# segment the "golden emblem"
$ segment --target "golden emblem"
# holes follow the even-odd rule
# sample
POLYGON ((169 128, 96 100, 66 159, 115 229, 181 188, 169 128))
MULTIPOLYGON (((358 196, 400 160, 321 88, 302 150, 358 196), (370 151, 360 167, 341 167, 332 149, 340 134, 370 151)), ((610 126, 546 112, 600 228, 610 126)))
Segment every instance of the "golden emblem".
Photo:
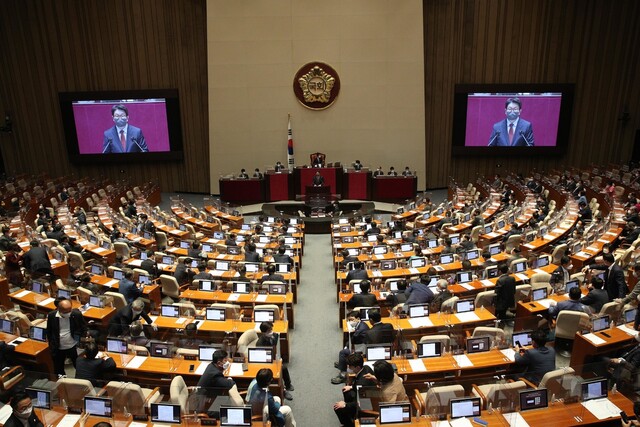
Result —
POLYGON ((316 102, 329 103, 331 96, 331 91, 333 88, 335 82, 335 78, 316 65, 307 73, 297 80, 302 90, 304 98, 306 102, 316 102))

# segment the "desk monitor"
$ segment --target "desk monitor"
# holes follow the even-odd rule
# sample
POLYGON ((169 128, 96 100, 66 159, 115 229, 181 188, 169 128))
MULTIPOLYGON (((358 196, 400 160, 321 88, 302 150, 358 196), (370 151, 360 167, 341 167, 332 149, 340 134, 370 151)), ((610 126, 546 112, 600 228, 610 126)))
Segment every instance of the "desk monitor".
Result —
POLYGON ((405 211, 404 207, 398 207, 396 210, 396 214, 400 215, 404 213, 405 211))
POLYGON ((275 319, 275 310, 273 309, 269 309, 255 308, 253 312, 254 318, 254 322, 273 322, 279 319, 275 319))
POLYGON ((429 277, 429 281, 427 285, 429 288, 433 288, 437 286, 437 283, 439 279, 439 276, 435 275, 429 277))
POLYGON ((537 301, 542 300, 547 298, 547 293, 548 291, 546 287, 544 288, 534 289, 532 292, 532 301, 537 301))
POLYGON ((38 293, 44 293, 46 292, 46 288, 44 284, 40 282, 34 281, 32 283, 32 291, 38 293))
POLYGON ((492 223, 487 223, 489 224, 485 224, 484 229, 484 234, 488 234, 492 232, 493 230, 494 224, 492 223))
MULTIPOLYGON (((460 243, 460 234, 452 234, 448 236, 451 240, 452 245, 453 244, 457 244, 460 243)), ((458 224, 453 224, 456 225, 458 224)))
POLYGON ((388 282, 387 281, 389 291, 393 293, 394 292, 398 292, 398 285, 399 279, 395 280, 392 280, 388 282))
POLYGON ((439 207, 436 211, 436 215, 442 215, 444 211, 444 208, 443 207, 439 207))
POLYGON ((353 243, 355 240, 353 236, 346 236, 342 237, 342 243, 353 243))
POLYGON ((456 302, 456 313, 461 313, 474 311, 475 309, 475 302, 472 298, 468 300, 460 300, 456 302))
MULTIPOLYGON (((451 226, 455 226, 459 225, 460 221, 458 218, 453 218, 451 221, 451 226)), ((459 242, 459 239, 458 240, 459 242)))
POLYGON ((251 406, 220 406, 220 427, 226 427, 251 426, 252 424, 251 415, 252 417, 252 410, 251 406))
POLYGON ((373 254, 376 255, 383 255, 388 253, 388 247, 386 246, 377 246, 373 248, 373 254))
POLYGON ((409 261, 409 267, 412 268, 418 268, 425 267, 427 263, 425 257, 419 257, 417 258, 411 258, 409 261))
POLYGON ((408 209, 412 210, 416 208, 416 202, 414 201, 415 202, 410 202, 408 206, 408 209))
POLYGON ((213 252, 213 247, 211 245, 207 244, 203 244, 201 248, 202 250, 202 252, 207 253, 213 252))
POLYGON ((469 354, 485 352, 490 350, 490 337, 485 336, 483 337, 471 337, 467 338, 466 347, 468 355, 469 354))
POLYGON ((464 255, 465 259, 470 261, 481 258, 480 257, 480 250, 478 249, 474 249, 467 251, 464 255))
POLYGON ((245 262, 244 265, 245 268, 247 273, 255 273, 260 271, 260 263, 245 262))
POLYGON ((142 274, 138 275, 138 282, 143 285, 147 285, 151 284, 151 276, 145 274, 142 274))
POLYGON ((179 307, 174 305, 162 304, 161 309, 161 315, 164 317, 170 317, 175 318, 179 317, 179 307))
POLYGON ((366 360, 368 361, 387 360, 391 360, 392 356, 392 344, 373 344, 366 346, 366 360))
POLYGON ((100 296, 92 295, 89 298, 89 306, 93 307, 102 308, 103 308, 103 300, 100 296))
POLYGON ((218 271, 228 271, 230 267, 230 262, 228 261, 215 261, 215 264, 214 269, 218 271))
POLYGON ((488 279, 495 278, 499 276, 499 272, 497 266, 491 266, 486 268, 486 278, 488 279))
MULTIPOLYGON (((347 224, 349 223, 349 219, 347 218, 339 218, 338 220, 338 224, 347 224)), ((294 223, 294 219, 292 219, 290 221, 290 224, 294 224, 298 222, 297 221, 295 218, 296 222, 294 223)))
POLYGON ((344 225, 340 226, 340 232, 342 233, 346 233, 351 232, 351 226, 349 225, 344 225))
POLYGON ((113 273, 113 278, 117 280, 122 280, 124 277, 124 272, 121 270, 114 270, 113 273))
POLYGON ((549 265, 549 257, 545 255, 538 257, 536 261, 536 268, 540 268, 545 267, 549 265))
POLYGON ((433 249, 438 247, 439 246, 438 241, 437 239, 431 239, 427 241, 427 248, 429 249, 433 249))
POLYGON ((270 242, 270 240, 269 236, 261 235, 260 235, 258 239, 258 243, 265 244, 266 244, 270 242))
POLYGON ((412 243, 403 243, 402 245, 401 243, 400 250, 402 252, 410 252, 414 250, 413 245, 412 243))
POLYGON ((603 398, 607 398, 608 394, 608 381, 605 377, 605 379, 600 379, 583 382, 581 385, 581 390, 582 402, 590 400, 603 398))
POLYGON ((369 320, 369 311, 373 309, 379 309, 376 307, 364 307, 360 308, 360 317, 362 321, 366 321, 369 320))
POLYGON ((233 293, 243 294, 247 294, 250 293, 250 283, 244 282, 233 282, 232 285, 232 289, 233 293))
POLYGON ((506 224, 504 219, 502 219, 498 221, 497 225, 497 229, 502 229, 504 228, 506 224))
POLYGON ((13 334, 15 330, 16 322, 17 321, 6 319, 1 319, 1 326, 0 330, 5 333, 9 334, 13 334))
POLYGON ((441 254, 440 257, 440 264, 449 264, 454 262, 454 255, 452 254, 441 254))
POLYGON ((381 270, 392 270, 397 268, 397 264, 395 260, 385 260, 381 262, 380 267, 381 270))
POLYGON ((237 255, 241 254, 241 248, 238 246, 227 246, 227 254, 233 255, 237 255))
POLYGON ((179 228, 180 231, 187 231, 187 229, 186 224, 183 224, 181 223, 178 228, 179 228))
POLYGON ((442 354, 442 343, 439 341, 435 341, 433 342, 424 342, 418 344, 418 357, 421 358, 440 357, 442 354))
POLYGON ((91 268, 90 270, 91 274, 98 275, 102 275, 104 271, 104 267, 102 265, 98 264, 91 264, 91 268))
MULTIPOLYGON (((359 294, 362 293, 361 286, 360 288, 360 283, 353 283, 352 285, 351 283, 352 288, 352 292, 355 294, 359 294)), ((350 285, 350 284, 346 284, 349 285, 350 285)))
POLYGON ((514 332, 512 335, 512 343, 514 347, 525 346, 532 345, 532 337, 531 339, 532 331, 527 329, 526 331, 514 332))
POLYGON ((463 220, 465 222, 469 222, 471 218, 471 212, 470 214, 469 212, 464 215, 463 220))
POLYGON ((25 391, 31 399, 33 407, 38 408, 50 410, 51 408, 51 392, 52 391, 26 387, 25 391))
POLYGON ((112 399, 104 397, 94 397, 84 396, 84 412, 93 415, 91 416, 112 417, 112 399))
POLYGON ((29 334, 29 338, 30 338, 37 341, 46 342, 46 328, 44 328, 36 326, 30 326, 29 334))
POLYGON ((226 317, 225 308, 206 307, 206 320, 217 321, 225 321, 226 317))
POLYGON ((212 280, 199 280, 198 287, 199 291, 209 291, 207 292, 215 291, 215 288, 212 280))
POLYGON ((284 243, 287 245, 294 245, 298 243, 296 238, 292 237, 285 237, 284 239, 284 243))
POLYGON ((367 236, 367 242, 372 243, 377 241, 377 234, 371 234, 367 236))
POLYGON ((393 232, 393 238, 398 240, 402 239, 402 231, 397 231, 393 232))
POLYGON ((467 271, 463 271, 461 272, 457 272, 456 275, 456 282, 459 283, 468 283, 472 281, 473 280, 472 273, 473 272, 467 271))
POLYGON ((548 227, 546 227, 542 226, 544 227, 540 227, 538 235, 542 237, 546 235, 548 231, 548 227))
POLYGON ((577 254, 581 252, 583 247, 583 243, 581 242, 577 242, 577 243, 573 245, 572 252, 572 254, 577 254))
POLYGON ((164 423, 181 424, 181 411, 180 404, 160 403, 151 403, 150 406, 151 418, 151 422, 156 423, 164 423))
POLYGON ((92 244, 97 245, 99 240, 98 239, 94 234, 89 234, 89 238, 88 239, 92 244))
POLYGON ((523 273, 527 268, 526 261, 519 261, 521 262, 517 262, 512 265, 512 269, 513 273, 523 273))
POLYGON ((171 358, 172 356, 172 350, 171 352, 172 345, 171 343, 163 342, 158 342, 152 341, 150 348, 150 356, 154 357, 171 358))
POLYGON ((624 322, 627 323, 634 322, 637 312, 637 308, 633 308, 631 309, 625 310, 623 314, 624 318, 624 322))
POLYGON ((501 251, 500 244, 493 244, 488 246, 489 254, 492 256, 499 254, 501 251))
POLYGON ((62 253, 58 251, 54 251, 54 256, 57 261, 62 262, 64 259, 64 257, 62 253))
POLYGON ((273 363, 274 359, 273 348, 271 347, 256 347, 252 348, 248 348, 248 363, 273 363))
POLYGON ((106 347, 107 352, 111 352, 115 353, 126 354, 128 353, 128 347, 126 339, 108 337, 106 347))
POLYGON ((190 242, 186 240, 182 240, 180 243, 180 248, 185 249, 189 249, 191 247, 191 243, 190 242))
POLYGON ((407 423, 407 424, 411 423, 411 404, 408 402, 400 402, 398 403, 381 403, 379 406, 379 421, 380 425, 392 424, 407 423))
POLYGON ((541 389, 527 390, 520 391, 519 394, 520 410, 522 411, 534 409, 546 408, 548 405, 548 395, 546 387, 541 389))
POLYGON ((276 271, 279 273, 287 273, 291 271, 291 265, 288 263, 276 263, 276 271))
POLYGON ((592 332, 597 332, 605 330, 610 328, 610 316, 608 315, 604 315, 599 317, 593 318, 593 325, 592 332))
POLYGON ((163 256, 162 259, 162 264, 169 265, 173 265, 174 261, 174 258, 171 256, 163 256))
POLYGON ((252 230, 251 229, 251 225, 249 224, 242 224, 241 229, 241 230, 246 231, 252 230))
POLYGON ((570 280, 566 282, 565 287, 565 292, 568 293, 573 287, 579 288, 580 284, 578 280, 574 279, 575 280, 570 280))
POLYGON ((451 419, 466 417, 479 417, 481 414, 481 400, 478 396, 473 398, 468 398, 452 399, 450 402, 450 409, 451 419))
POLYGON ((143 233, 143 238, 146 239, 150 240, 153 239, 153 234, 151 232, 145 231, 143 233))
POLYGON ((143 251, 144 252, 140 252, 140 259, 142 260, 146 260, 148 258, 147 253, 143 251))
POLYGON ((275 223, 275 217, 270 216, 268 217, 267 218, 266 223, 275 223))
POLYGON ((348 249, 347 249, 350 256, 356 256, 356 257, 360 255, 360 253, 359 249, 355 248, 350 248, 348 249))
POLYGON ((269 284, 269 288, 268 290, 269 294, 284 295, 286 294, 286 284, 275 283, 273 284, 269 284))
POLYGON ((429 316, 429 304, 418 304, 414 305, 409 305, 408 308, 408 314, 410 318, 427 317, 429 316))

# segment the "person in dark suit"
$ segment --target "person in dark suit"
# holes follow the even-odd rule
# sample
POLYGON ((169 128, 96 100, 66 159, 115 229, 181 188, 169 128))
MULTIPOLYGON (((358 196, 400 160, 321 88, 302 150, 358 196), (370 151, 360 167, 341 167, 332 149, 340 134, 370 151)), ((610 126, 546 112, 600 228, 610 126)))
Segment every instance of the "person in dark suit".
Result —
POLYGON ((244 253, 246 262, 262 262, 262 260, 259 254, 257 253, 255 244, 251 242, 250 242, 246 244, 244 253))
POLYGON ((244 168, 242 168, 240 173, 237 177, 237 178, 242 179, 248 179, 249 177, 244 168))
POLYGON ((402 173, 402 176, 406 177, 411 176, 413 176, 413 174, 407 165, 402 173))
POLYGON ((54 373, 60 375, 65 375, 64 364, 66 358, 69 357, 75 366, 77 357, 77 345, 81 338, 87 335, 87 325, 80 311, 76 309, 72 309, 71 301, 65 299, 57 300, 57 309, 47 314, 47 328, 46 332, 49 346, 53 361, 54 373))
POLYGON ((281 172, 285 169, 284 165, 282 165, 280 161, 277 161, 274 167, 276 173, 277 172, 281 172))
POLYGON ((224 244, 227 246, 237 246, 236 238, 236 234, 234 233, 229 233, 226 238, 224 244))
POLYGON ((325 182, 324 177, 320 174, 319 170, 314 176, 312 182, 312 183, 314 187, 318 187, 323 186, 325 182))
POLYGON ((454 296, 448 289, 448 283, 446 279, 439 279, 437 282, 437 287, 439 291, 435 296, 431 302, 429 309, 430 313, 437 313, 441 311, 443 303, 448 300, 454 296))
MULTIPOLYGON (((278 343, 279 338, 279 334, 273 331, 274 326, 272 322, 267 321, 260 324, 260 329, 261 333, 256 344, 257 347, 271 347, 275 349, 278 343)), ((294 390, 291 380, 290 373, 287 366, 283 364, 282 369, 282 378, 285 386, 284 397, 288 400, 293 400, 293 396, 290 392, 294 390)))
POLYGON ((602 255, 603 260, 603 264, 593 264, 588 266, 585 270, 585 272, 589 270, 605 270, 605 289, 609 296, 609 300, 611 301, 617 298, 624 298, 628 290, 625 279, 623 269, 615 263, 615 256, 611 253, 606 253, 602 255))
POLYGON ((566 310, 571 311, 586 312, 584 307, 580 301, 582 295, 579 287, 572 287, 569 292, 569 300, 564 300, 556 304, 555 301, 551 301, 550 306, 548 311, 550 316, 554 319, 556 319, 559 313, 566 310))
POLYGON ((39 419, 34 411, 31 399, 29 395, 23 391, 18 391, 13 396, 10 403, 12 409, 12 413, 4 424, 4 426, 11 427, 45 427, 39 419))
POLYGON ((343 249, 341 253, 341 255, 343 259, 341 265, 341 267, 346 269, 349 263, 354 263, 354 266, 357 261, 358 261, 358 257, 350 255, 349 251, 347 249, 343 249))
POLYGON ((506 119, 498 122, 493 125, 493 129, 489 139, 488 146, 502 146, 506 147, 511 146, 534 146, 535 144, 533 131, 531 123, 519 117, 522 110, 522 102, 518 97, 506 99, 505 106, 505 111, 506 119))
POLYGON ((555 361, 556 357, 554 348, 546 347, 546 333, 541 330, 537 330, 532 333, 532 342, 533 348, 526 350, 523 348, 516 350, 515 359, 515 364, 525 368, 524 373, 524 377, 528 380, 536 384, 540 382, 545 373, 556 369, 555 361))
POLYGON ((30 242, 31 248, 23 256, 23 265, 30 273, 53 274, 53 272, 49 258, 45 248, 41 246, 37 239, 30 242))
POLYGON ((155 331, 157 327, 149 316, 144 310, 144 301, 138 299, 120 309, 112 318, 109 323, 109 335, 116 336, 124 335, 132 323, 142 317, 149 326, 150 324, 155 331))
POLYGON ((158 276, 158 271, 157 264, 155 260, 155 255, 153 250, 148 250, 146 253, 147 258, 141 262, 140 268, 146 271, 154 278, 158 276))
POLYGON ((174 277, 179 284, 183 284, 191 281, 195 274, 190 268, 192 262, 192 258, 186 257, 183 262, 178 264, 174 272, 174 277))
POLYGON ((123 295, 127 303, 127 304, 131 304, 133 301, 142 296, 143 291, 133 280, 133 271, 129 269, 124 271, 124 278, 120 280, 118 288, 119 292, 123 295))
POLYGON ((588 205, 583 201, 579 203, 579 206, 578 219, 584 223, 587 222, 591 222, 592 218, 592 211, 588 205))
POLYGON ((236 384, 232 378, 228 378, 224 376, 224 372, 230 365, 229 357, 227 352, 223 350, 216 350, 213 355, 211 363, 209 364, 200 378, 197 385, 204 394, 208 394, 207 389, 217 388, 227 390, 231 389, 236 384))
POLYGON ((591 307, 594 313, 599 313, 603 305, 609 302, 609 299, 607 291, 603 289, 604 284, 603 280, 597 277, 593 277, 590 285, 588 294, 581 298, 580 301, 581 304, 591 307))
POLYGON ((433 292, 429 289, 428 284, 430 281, 430 277, 426 274, 420 276, 420 280, 413 282, 409 285, 405 291, 407 298, 403 308, 406 311, 410 305, 417 304, 430 304, 434 297, 433 292))
POLYGON ((379 166, 373 173, 373 177, 376 178, 374 177, 384 176, 384 171, 383 171, 381 166, 379 166))
POLYGON ((571 260, 567 255, 563 255, 560 261, 560 265, 552 273, 549 282, 556 290, 560 290, 564 291, 564 286, 570 278, 570 272, 571 260))
POLYGON ((201 247, 201 243, 196 240, 194 240, 191 245, 191 246, 188 250, 187 256, 188 256, 192 258, 201 258, 201 252, 202 254, 201 247))
POLYGON ((278 273, 276 273, 276 266, 273 264, 269 264, 267 267, 267 274, 262 277, 262 282, 269 281, 278 281, 284 283, 285 283, 285 281, 284 276, 278 273))
POLYGON ((263 175, 260 171, 259 168, 255 168, 253 176, 253 178, 259 179, 263 179, 263 175))
POLYGON ((16 242, 15 238, 11 237, 11 231, 10 227, 6 226, 2 226, 2 234, 0 237, 0 250, 4 251, 8 251, 16 242))
POLYGON ((361 321, 361 313, 358 311, 350 311, 347 316, 347 321, 349 328, 349 332, 351 339, 351 346, 349 345, 349 341, 345 342, 342 350, 340 350, 338 357, 338 361, 333 364, 339 370, 339 374, 335 377, 331 379, 332 384, 339 384, 345 382, 348 364, 348 357, 353 353, 352 346, 365 344, 366 340, 366 332, 370 329, 367 323, 361 321))
POLYGON ((277 253, 273 255, 274 262, 277 263, 288 264, 292 267, 294 263, 293 258, 286 254, 286 250, 285 246, 279 246, 278 251, 277 253))
POLYGON ((141 214, 139 217, 140 221, 140 228, 141 232, 148 232, 153 234, 156 230, 156 228, 152 221, 147 218, 149 217, 145 214, 141 214))
POLYGON ((365 332, 365 343, 370 344, 389 343, 394 341, 394 329, 392 325, 388 323, 382 323, 380 311, 377 309, 373 309, 369 311, 369 319, 372 326, 369 330, 365 332))
POLYGON ((128 124, 129 116, 128 109, 125 105, 119 104, 113 106, 111 110, 112 115, 115 126, 104 131, 102 153, 120 153, 147 152, 149 151, 143 134, 141 129, 128 124))
POLYGON ((378 306, 377 297, 369 292, 371 286, 369 280, 363 280, 360 284, 361 293, 357 294, 353 294, 352 298, 347 302, 347 307, 351 309, 355 307, 365 307, 378 306))
POLYGON ((495 305, 496 317, 501 320, 507 319, 507 311, 515 306, 515 294, 516 282, 514 278, 508 274, 509 269, 507 264, 503 263, 498 268, 501 275, 496 282, 495 291, 495 305))
POLYGON ((94 387, 97 387, 102 380, 108 379, 109 375, 116 369, 116 364, 113 358, 105 355, 97 359, 98 349, 97 345, 93 342, 90 342, 85 345, 84 357, 81 357, 76 360, 76 379, 90 380, 94 387))
POLYGON ((368 374, 373 375, 373 370, 368 365, 364 366, 364 360, 361 354, 355 353, 348 356, 346 362, 346 368, 350 370, 355 376, 351 385, 342 387, 343 400, 336 402, 333 406, 335 412, 341 424, 345 427, 351 427, 355 426, 355 420, 358 416, 359 409, 357 399, 357 390, 358 386, 365 386, 372 387, 376 386, 375 381, 364 378, 368 374))
POLYGON ((315 156, 312 163, 312 167, 324 167, 323 159, 322 156, 315 156))
POLYGON ((406 280, 402 279, 397 281, 397 292, 393 292, 388 295, 385 300, 388 306, 392 308, 402 303, 403 304, 405 303, 408 297, 405 293, 407 286, 406 280))
POLYGON ((621 386, 620 382, 624 379, 624 374, 623 369, 625 368, 633 374, 637 375, 640 364, 640 343, 640 334, 636 334, 634 338, 635 338, 636 345, 631 349, 618 358, 604 358, 604 362, 608 364, 612 370, 611 374, 615 382, 618 386, 621 386))
POLYGON ((355 267, 354 269, 348 272, 345 280, 348 284, 352 280, 364 280, 368 279, 368 275, 364 267, 364 263, 360 261, 356 261, 354 265, 355 267))
POLYGON ((387 174, 389 176, 398 176, 398 173, 396 172, 394 167, 392 166, 391 166, 387 174))
POLYGON ((355 171, 361 171, 363 166, 360 161, 361 160, 357 160, 353 163, 353 167, 355 171))

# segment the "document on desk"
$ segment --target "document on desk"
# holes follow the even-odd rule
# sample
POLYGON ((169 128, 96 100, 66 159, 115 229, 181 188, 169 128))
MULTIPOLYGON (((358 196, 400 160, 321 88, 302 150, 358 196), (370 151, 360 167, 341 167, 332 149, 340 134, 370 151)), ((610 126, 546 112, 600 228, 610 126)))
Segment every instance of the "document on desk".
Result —
POLYGON ((597 345, 605 344, 606 342, 607 341, 593 333, 589 333, 581 336, 584 336, 582 337, 588 340, 594 344, 597 345))
POLYGON ((142 262, 142 260, 140 259, 135 259, 127 263, 130 266, 140 267, 142 262))
POLYGON ((545 308, 549 308, 552 300, 550 299, 542 299, 540 300, 534 301, 541 305, 545 307, 545 308))
POLYGON ((200 375, 204 374, 204 373, 210 362, 206 361, 204 362, 200 362, 197 369, 195 370, 195 374, 200 375))
POLYGON ((180 325, 185 323, 187 320, 187 318, 185 317, 181 317, 177 319, 175 323, 180 325))
POLYGON ((255 300, 257 302, 266 302, 267 300, 268 295, 266 294, 261 294, 257 296, 255 300))
POLYGON ((378 270, 374 270, 372 273, 374 277, 381 277, 383 276, 382 272, 378 270))
POLYGON ((473 290, 476 288, 468 283, 460 283, 459 285, 468 290, 473 290))
POLYGON ((433 267, 437 270, 435 271, 443 271, 444 269, 445 268, 440 265, 436 265, 433 267))
POLYGON ((243 376, 244 374, 243 375, 242 363, 231 363, 231 366, 229 367, 228 376, 243 376))
POLYGON ((482 279, 484 280, 481 280, 481 284, 486 287, 493 286, 494 286, 494 283, 490 280, 486 279, 482 279))
POLYGON ((374 258, 378 260, 384 259, 385 258, 384 255, 374 255, 374 258))
POLYGON ((41 306, 45 306, 51 303, 56 299, 52 297, 50 297, 38 302, 37 305, 41 306))
POLYGON ((449 422, 445 420, 441 421, 432 421, 430 425, 433 427, 449 427, 451 426, 449 422))
POLYGON ((529 425, 524 419, 518 412, 515 412, 511 413, 504 413, 503 415, 504 417, 508 422, 511 427, 528 427, 529 425))
POLYGON ((147 359, 147 357, 145 356, 134 356, 125 366, 126 368, 131 369, 136 369, 140 367, 147 359))
POLYGON ((408 320, 412 328, 428 327, 432 327, 433 326, 433 322, 431 321, 429 317, 420 317, 416 318, 409 318, 408 320))
POLYGON ((454 355, 453 357, 457 364, 459 368, 472 367, 474 366, 473 364, 466 354, 462 354, 460 355, 454 355))
POLYGON ((500 350, 506 358, 513 362, 515 361, 515 350, 511 348, 506 348, 508 349, 504 349, 500 350))
POLYGON ((105 283, 104 286, 111 287, 119 283, 119 280, 115 279, 113 279, 108 282, 105 283))
POLYGON ((470 312, 458 313, 455 314, 455 318, 456 316, 460 322, 468 322, 477 321, 481 319, 479 317, 475 312, 471 311, 470 312))
POLYGON ((515 276, 521 281, 525 281, 529 280, 529 277, 527 275, 520 273, 516 273, 515 276))
POLYGON ((13 296, 16 298, 22 298, 30 294, 32 292, 28 290, 24 290, 20 292, 17 294, 13 296))
POLYGON ((417 268, 411 267, 413 268, 409 268, 409 272, 412 274, 420 274, 420 270, 417 268))
POLYGON ((77 424, 80 419, 81 415, 77 414, 67 414, 69 415, 65 415, 57 424, 57 427, 73 427, 77 424))
POLYGON ((468 418, 458 418, 450 421, 449 423, 451 427, 473 427, 473 426, 471 422, 468 418))
POLYGON ((17 346, 27 341, 27 338, 21 337, 19 337, 15 339, 6 344, 10 345, 17 346))
POLYGON ((601 399, 597 399, 586 401, 581 404, 593 415, 600 420, 619 416, 621 409, 611 402, 610 402, 608 398, 601 399))
POLYGON ((227 301, 237 301, 239 298, 240 294, 235 293, 231 293, 228 298, 227 301))
POLYGON ((536 273, 541 273, 548 274, 547 272, 542 269, 538 268, 537 268, 533 270, 536 273))
POLYGON ((412 370, 412 372, 426 372, 427 370, 426 365, 425 367, 423 359, 408 359, 409 364, 412 370))
POLYGON ((628 327, 628 326, 623 324, 623 325, 618 326, 617 328, 630 335, 634 336, 639 333, 636 331, 632 328, 628 327))

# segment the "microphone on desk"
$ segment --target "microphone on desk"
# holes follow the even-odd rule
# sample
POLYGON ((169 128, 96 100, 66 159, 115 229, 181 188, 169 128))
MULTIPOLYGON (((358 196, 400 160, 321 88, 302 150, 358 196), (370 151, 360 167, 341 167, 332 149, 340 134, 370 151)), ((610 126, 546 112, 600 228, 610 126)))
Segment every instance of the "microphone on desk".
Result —
POLYGON ((494 136, 490 141, 488 145, 488 146, 492 146, 493 144, 500 135, 501 134, 500 131, 496 131, 495 135, 494 136))
POLYGON ((103 155, 106 151, 108 147, 109 148, 112 142, 112 139, 110 138, 107 139, 107 144, 104 148, 102 152, 103 155))
POLYGON ((133 141, 135 145, 139 148, 140 152, 144 152, 146 150, 143 150, 143 149, 138 142, 138 139, 136 138, 132 138, 132 143, 133 141))
POLYGON ((527 145, 528 146, 532 146, 532 145, 528 140, 524 132, 522 131, 519 132, 522 137, 525 141, 527 145))

